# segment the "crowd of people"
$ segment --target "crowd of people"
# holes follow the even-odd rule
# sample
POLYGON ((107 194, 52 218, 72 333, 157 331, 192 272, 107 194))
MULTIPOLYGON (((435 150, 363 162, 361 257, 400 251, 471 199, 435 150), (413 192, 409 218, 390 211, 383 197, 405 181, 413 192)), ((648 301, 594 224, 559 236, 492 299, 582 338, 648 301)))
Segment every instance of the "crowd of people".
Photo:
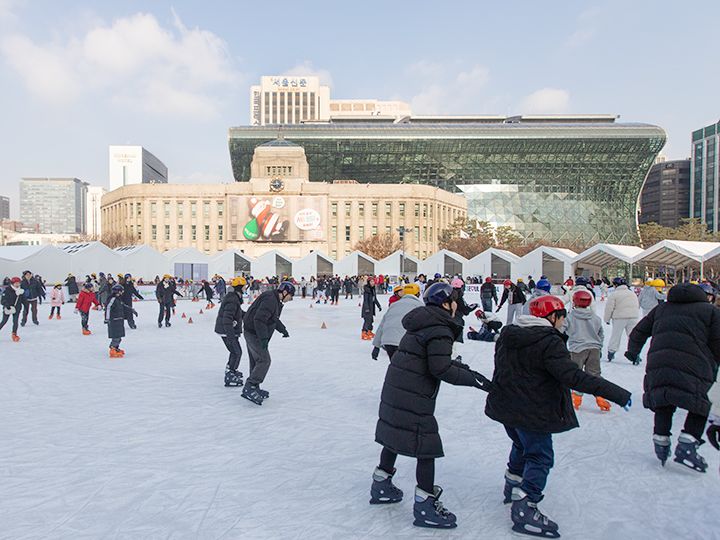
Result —
MULTIPOLYGON (((703 474, 708 462, 697 452, 705 434, 713 447, 720 449, 720 389, 716 383, 720 356, 720 316, 717 287, 711 282, 668 284, 660 278, 647 279, 643 287, 634 289, 624 277, 594 279, 583 276, 571 277, 555 288, 546 277, 502 281, 500 296, 493 278, 478 279, 480 305, 465 300, 466 281, 460 277, 436 274, 432 277, 341 276, 335 275, 306 278, 235 276, 227 283, 221 275, 198 281, 180 279, 167 274, 151 281, 158 306, 157 328, 170 328, 178 297, 198 301, 204 296, 206 310, 219 304, 214 329, 229 352, 223 384, 228 387, 242 387, 242 397, 259 406, 271 396, 262 386, 272 363, 268 345, 276 332, 287 338, 291 335, 281 320, 284 305, 296 296, 337 306, 341 295, 359 300, 362 340, 372 341, 371 357, 376 361, 384 350, 389 361, 381 396, 375 439, 381 446, 379 461, 372 475, 370 504, 393 504, 403 499, 403 492, 393 482, 398 454, 417 459, 414 498, 414 524, 421 527, 454 528, 458 520, 441 502, 442 489, 435 484, 435 459, 444 456, 434 406, 441 382, 487 391, 485 415, 503 425, 511 445, 503 487, 504 502, 510 504, 513 530, 522 534, 559 538, 559 526, 538 510, 553 463, 553 435, 579 427, 575 411, 582 407, 584 395, 592 395, 599 410, 609 412, 613 402, 628 411, 632 404, 631 392, 603 378, 601 369, 606 325, 611 325, 605 360, 616 361, 623 334, 627 336, 627 349, 622 356, 636 366, 642 365, 641 351, 650 337, 642 403, 654 413, 653 445, 663 467, 672 454, 671 429, 678 408, 688 412, 674 451, 674 461, 703 474), (463 338, 494 343, 494 372, 488 377, 470 368, 455 350, 463 338), (246 381, 239 369, 243 351, 239 338, 244 334, 250 370, 246 381), (465 318, 474 313, 478 328, 465 327, 465 318), (507 305, 505 325, 494 315, 507 305), (374 332, 376 317, 385 307, 387 311, 374 332), (388 293, 387 306, 377 295, 388 293)), ((102 273, 88 275, 80 285, 73 275, 50 289, 51 318, 60 319, 63 306, 71 302, 80 317, 82 335, 90 335, 91 311, 103 310, 108 333, 110 358, 122 358, 125 326, 136 329, 133 299, 144 300, 131 274, 114 275, 102 273)), ((1 329, 12 319, 12 341, 19 342, 18 327, 26 325, 28 317, 38 326, 38 306, 48 295, 43 279, 27 270, 22 276, 3 280, 1 329)))

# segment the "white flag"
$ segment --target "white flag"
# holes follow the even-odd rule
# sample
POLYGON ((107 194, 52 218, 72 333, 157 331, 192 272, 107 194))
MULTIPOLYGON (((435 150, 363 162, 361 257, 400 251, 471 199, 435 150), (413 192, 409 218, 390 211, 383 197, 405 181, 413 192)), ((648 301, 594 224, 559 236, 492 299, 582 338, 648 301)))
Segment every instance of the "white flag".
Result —
POLYGON ((460 239, 470 239, 470 235, 463 230, 460 230, 460 239))

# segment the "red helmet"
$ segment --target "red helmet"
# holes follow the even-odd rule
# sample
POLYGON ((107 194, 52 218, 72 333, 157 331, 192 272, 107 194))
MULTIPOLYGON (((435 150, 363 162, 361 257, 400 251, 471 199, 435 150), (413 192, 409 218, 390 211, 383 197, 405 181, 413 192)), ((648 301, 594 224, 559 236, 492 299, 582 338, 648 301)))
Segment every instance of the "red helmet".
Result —
POLYGON ((505 281, 504 279, 503 285, 504 287, 508 287, 512 285, 514 283, 511 280, 507 279, 505 281))
POLYGON ((492 278, 490 277, 486 277, 485 279, 485 283, 492 283, 492 278))
POLYGON ((562 300, 556 296, 550 295, 545 295, 533 299, 529 304, 529 311, 531 315, 536 317, 545 318, 555 312, 561 312, 562 316, 566 314, 566 309, 562 300))
POLYGON ((18 277, 14 277, 10 280, 12 284, 13 283, 20 283, 21 281, 22 280, 18 277))
POLYGON ((572 295, 572 301, 574 306, 583 308, 591 305, 593 299, 592 294, 588 291, 579 290, 572 295))

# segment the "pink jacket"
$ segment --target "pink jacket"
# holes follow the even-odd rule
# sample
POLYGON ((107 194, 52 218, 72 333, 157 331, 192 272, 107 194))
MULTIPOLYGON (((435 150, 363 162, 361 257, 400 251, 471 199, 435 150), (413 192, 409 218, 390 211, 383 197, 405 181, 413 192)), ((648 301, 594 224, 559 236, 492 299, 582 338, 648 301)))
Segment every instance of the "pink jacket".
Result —
POLYGON ((59 289, 53 288, 50 296, 51 302, 51 307, 58 307, 62 305, 65 301, 63 289, 59 289))

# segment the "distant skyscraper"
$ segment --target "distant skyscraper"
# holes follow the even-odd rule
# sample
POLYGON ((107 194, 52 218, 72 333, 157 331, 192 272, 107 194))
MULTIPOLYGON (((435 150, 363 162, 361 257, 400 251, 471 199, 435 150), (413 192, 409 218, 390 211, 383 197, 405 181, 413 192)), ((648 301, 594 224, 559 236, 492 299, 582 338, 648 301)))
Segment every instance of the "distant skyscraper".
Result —
POLYGON ((126 185, 148 183, 168 183, 168 169, 158 158, 141 146, 123 146, 109 146, 109 185, 111 191, 126 185))
POLYGON ((10 201, 8 197, 0 196, 0 220, 9 219, 10 215, 9 205, 10 201))
POLYGON ((20 183, 20 219, 24 225, 32 227, 38 225, 38 232, 56 234, 81 234, 85 233, 87 209, 87 188, 88 184, 76 178, 23 178, 20 183))
POLYGON ((689 217, 690 194, 690 159, 667 161, 663 159, 651 167, 641 193, 639 223, 656 223, 668 227, 677 227, 682 219, 689 217))
POLYGON ((690 204, 690 215, 695 218, 699 218, 714 232, 718 232, 720 224, 719 222, 720 166, 719 160, 720 122, 692 132, 692 140, 690 204))
POLYGON ((87 213, 86 234, 90 236, 99 238, 101 235, 101 202, 102 196, 108 191, 104 188, 99 186, 89 186, 87 192, 87 213))

